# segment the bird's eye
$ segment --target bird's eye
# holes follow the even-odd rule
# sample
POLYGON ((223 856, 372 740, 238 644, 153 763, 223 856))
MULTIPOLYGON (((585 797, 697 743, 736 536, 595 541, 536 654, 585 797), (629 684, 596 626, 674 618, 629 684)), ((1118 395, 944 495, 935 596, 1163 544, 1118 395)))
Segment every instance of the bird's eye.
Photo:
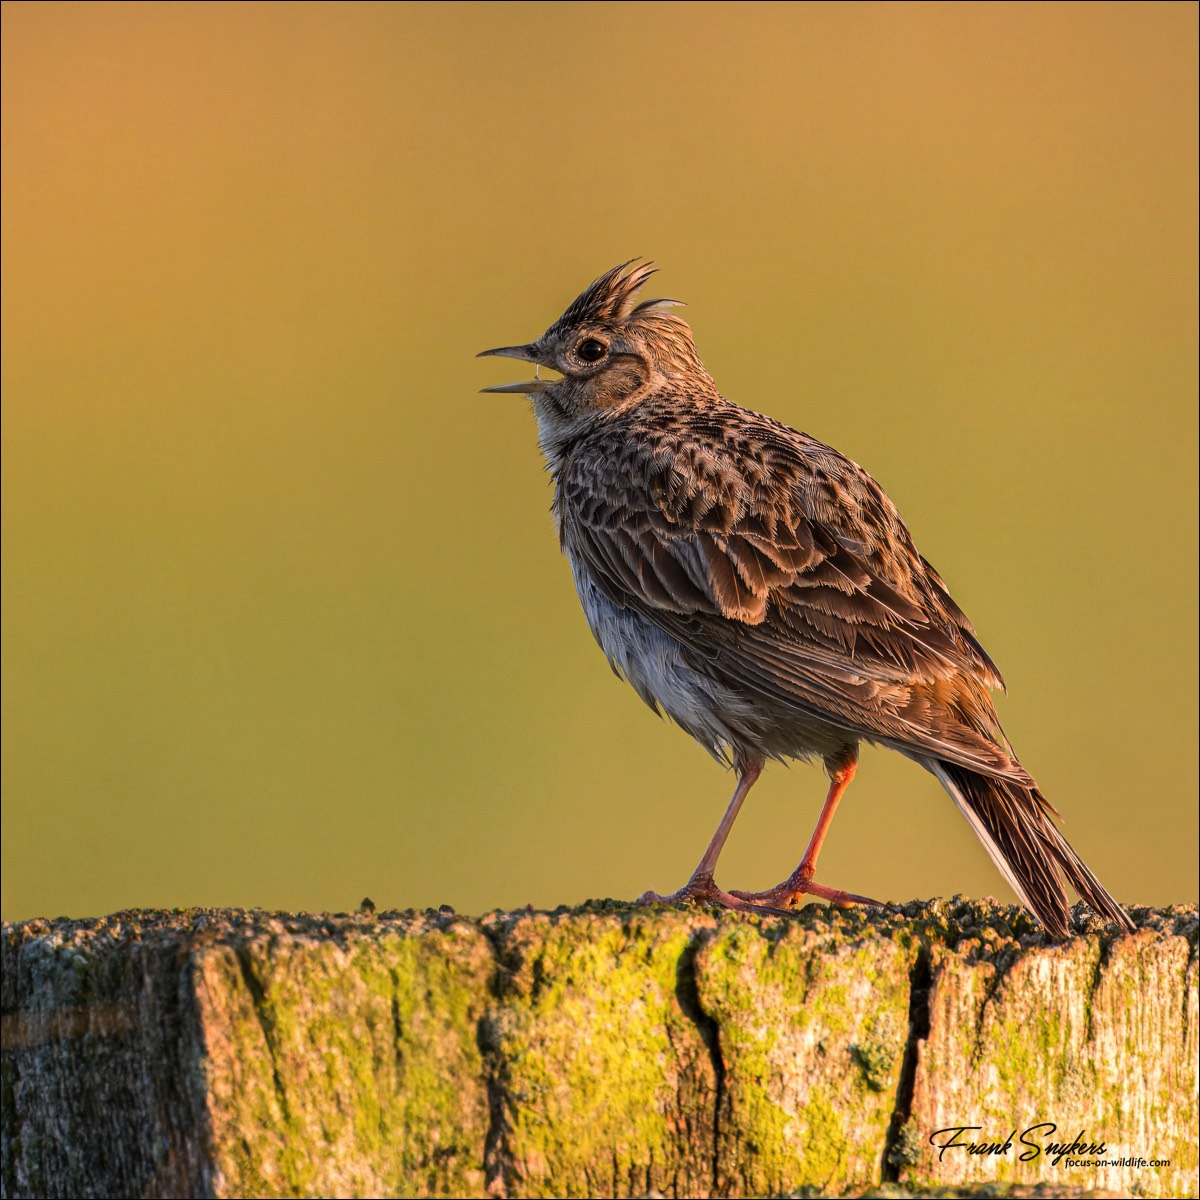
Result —
POLYGON ((607 354, 607 346, 602 342, 592 337, 581 342, 576 349, 576 356, 581 360, 588 363, 597 363, 607 354))

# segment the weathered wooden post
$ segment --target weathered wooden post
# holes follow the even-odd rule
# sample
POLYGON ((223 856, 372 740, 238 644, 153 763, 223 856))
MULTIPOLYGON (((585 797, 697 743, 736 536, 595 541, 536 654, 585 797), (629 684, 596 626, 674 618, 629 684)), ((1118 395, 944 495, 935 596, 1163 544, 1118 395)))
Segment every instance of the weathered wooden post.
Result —
POLYGON ((1128 937, 1087 925, 1063 945, 1050 944, 1022 913, 985 902, 910 904, 903 915, 808 909, 792 920, 599 904, 551 913, 520 912, 467 920, 448 913, 312 916, 233 911, 131 912, 91 921, 31 921, 3 928, 3 1196, 775 1196, 803 1190, 837 1197, 874 1188, 1044 1183, 1056 1194, 1195 1196, 1197 1185, 1197 909, 1133 910, 1140 930, 1128 937))

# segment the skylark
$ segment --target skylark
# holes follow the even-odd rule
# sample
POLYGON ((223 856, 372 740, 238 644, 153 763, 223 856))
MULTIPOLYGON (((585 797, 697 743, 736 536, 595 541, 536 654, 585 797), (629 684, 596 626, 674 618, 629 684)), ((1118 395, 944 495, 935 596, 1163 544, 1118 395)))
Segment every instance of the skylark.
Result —
POLYGON ((739 780, 724 817, 688 883, 669 897, 646 892, 645 901, 701 900, 751 912, 788 910, 807 894, 838 904, 875 901, 814 882, 818 855, 839 801, 853 778, 862 740, 896 749, 938 777, 1018 896, 1055 937, 1068 935, 1067 882, 1100 915, 1128 930, 1132 922, 1059 832, 1051 817, 1055 811, 1018 761, 997 719, 988 691, 1003 686, 1000 674, 934 568, 920 554, 894 504, 866 471, 828 445, 724 399, 699 359, 690 329, 666 299, 637 300, 654 267, 633 261, 601 275, 535 342, 482 352, 528 361, 562 375, 485 389, 531 396, 542 448, 554 481, 553 511, 589 626, 612 666, 654 710, 667 714, 717 759, 733 764, 739 780), (777 887, 759 893, 723 891, 713 880, 717 860, 744 799, 769 759, 822 759, 832 785, 799 867, 777 887))

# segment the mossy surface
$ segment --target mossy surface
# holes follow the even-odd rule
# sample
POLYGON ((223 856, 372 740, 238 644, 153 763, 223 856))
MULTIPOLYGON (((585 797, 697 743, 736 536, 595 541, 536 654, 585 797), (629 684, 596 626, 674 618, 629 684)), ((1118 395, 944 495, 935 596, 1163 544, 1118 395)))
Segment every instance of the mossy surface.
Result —
POLYGON ((724 1073, 724 1109, 721 1122, 719 1194, 768 1195, 806 1186, 834 1194, 880 1180, 883 1146, 895 1106, 909 1023, 909 972, 914 950, 902 939, 814 928, 797 921, 778 920, 725 927, 702 947, 696 963, 700 1002, 718 1025, 724 1073))
POLYGON ((711 933, 715 920, 700 913, 666 913, 627 909, 569 914, 531 914, 490 924, 502 968, 487 1038, 502 1115, 492 1156, 497 1184, 510 1196, 633 1196, 656 1190, 670 1196, 703 1196, 711 1193, 714 1164, 714 1117, 717 1095, 717 1073, 702 1016, 695 1008, 691 974, 696 942, 711 933))
POLYGON ((205 1095, 199 1049, 192 1034, 197 1023, 186 949, 172 932, 146 939, 144 931, 160 917, 129 912, 89 921, 34 921, 5 926, 0 941, 3 1024, 3 1123, 0 1141, 0 1195, 27 1196, 210 1194, 212 1174, 205 1136, 205 1095))
POLYGON ((202 956, 199 969, 218 1191, 231 1195, 278 1196, 346 1195, 475 1196, 484 1194, 483 1161, 489 1115, 478 1036, 493 968, 490 946, 477 928, 462 922, 415 920, 345 928, 337 938, 288 937, 283 930, 265 932, 239 944, 217 946, 202 956))
POLYGON ((1120 937, 1083 918, 1069 942, 1051 944, 1029 918, 1003 906, 959 899, 907 905, 902 912, 832 912, 814 905, 787 919, 601 902, 553 913, 518 912, 465 921, 449 912, 312 915, 230 911, 119 914, 94 921, 34 921, 3 928, 3 1195, 489 1196, 1077 1195, 1187 1196, 1196 1195, 1197 909, 1133 910, 1139 932, 1120 937), (1077 1168, 1007 1155, 938 1154, 928 1139, 938 1129, 979 1125, 979 1140, 997 1141, 1044 1120, 1066 1141, 1083 1131, 1105 1139, 1112 1157, 1171 1160, 1169 1166, 1077 1168))
POLYGON ((1033 952, 1026 941, 996 930, 933 949, 929 1036, 920 1046, 911 1121, 925 1133, 966 1126, 961 1142, 1013 1144, 1007 1152, 973 1155, 957 1147, 940 1154, 925 1136, 899 1176, 903 1182, 924 1187, 1005 1182, 1015 1186, 1057 1181, 1057 1186, 1111 1189, 1113 1195, 1195 1196, 1197 1187, 1196 921, 1194 908, 1158 929, 1144 928, 1130 937, 1095 931, 1033 952), (1066 1155, 1056 1163, 1047 1145, 1076 1141, 1104 1144, 1105 1152, 1066 1155), (1142 1166, 1128 1160, 1167 1160, 1163 1166, 1142 1166))

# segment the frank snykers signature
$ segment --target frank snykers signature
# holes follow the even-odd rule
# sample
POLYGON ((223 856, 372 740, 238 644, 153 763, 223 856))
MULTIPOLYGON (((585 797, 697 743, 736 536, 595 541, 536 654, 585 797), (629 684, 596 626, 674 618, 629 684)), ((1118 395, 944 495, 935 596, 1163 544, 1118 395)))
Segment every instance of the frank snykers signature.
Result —
POLYGON ((948 1150, 961 1150, 970 1156, 984 1155, 1007 1156, 1014 1150, 1014 1141, 1025 1149, 1014 1155, 1016 1161, 1027 1162, 1044 1155, 1056 1165, 1066 1156, 1090 1157, 1106 1155, 1108 1148, 1103 1140, 1085 1141, 1086 1130, 1081 1130, 1075 1139, 1063 1142, 1047 1140, 1057 1134, 1057 1125, 1051 1122, 1043 1122, 1028 1127, 1019 1133, 1015 1129, 1002 1141, 973 1141, 967 1135, 982 1131, 982 1126, 947 1127, 930 1134, 929 1143, 939 1149, 938 1160, 942 1161, 948 1150))

